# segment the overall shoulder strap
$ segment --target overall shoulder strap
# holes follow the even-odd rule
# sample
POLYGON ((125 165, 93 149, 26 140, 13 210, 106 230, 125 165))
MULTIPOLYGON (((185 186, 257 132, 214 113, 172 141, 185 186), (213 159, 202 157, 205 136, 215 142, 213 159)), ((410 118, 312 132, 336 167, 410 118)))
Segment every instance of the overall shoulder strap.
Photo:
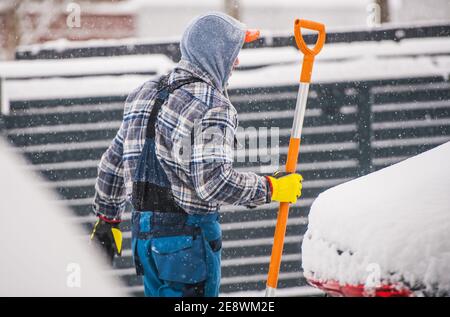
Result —
POLYGON ((155 138, 155 127, 158 114, 161 108, 164 103, 168 98, 171 93, 177 89, 185 85, 196 82, 203 82, 200 78, 193 77, 181 80, 175 81, 169 84, 168 82, 169 76, 165 75, 161 77, 158 83, 158 91, 156 97, 152 102, 153 106, 147 125, 146 136, 148 138, 155 138))

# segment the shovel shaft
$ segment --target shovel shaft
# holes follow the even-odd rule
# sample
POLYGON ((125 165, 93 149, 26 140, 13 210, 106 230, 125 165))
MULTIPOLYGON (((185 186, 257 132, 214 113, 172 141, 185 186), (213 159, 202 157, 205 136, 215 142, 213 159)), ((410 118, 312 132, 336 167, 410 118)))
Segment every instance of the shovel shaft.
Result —
MULTIPOLYGON (((307 99, 309 91, 309 83, 300 82, 297 98, 296 106, 294 114, 293 126, 291 132, 291 138, 301 139, 302 130, 306 109, 307 99)), ((291 154, 297 158, 298 152, 291 154)), ((296 171, 294 170, 290 171, 286 170, 286 171, 291 173, 296 171)))
MULTIPOLYGON (((266 296, 274 296, 274 291, 277 287, 279 271, 284 244, 284 241, 287 224, 289 209, 289 203, 285 202, 281 202, 279 208, 277 219, 277 223, 275 229, 274 238, 268 276, 266 296)), ((306 104, 309 87, 309 83, 301 83, 299 89, 294 118, 294 122, 289 143, 288 154, 285 168, 287 173, 294 173, 296 169, 300 144, 300 137, 306 110, 306 104)))

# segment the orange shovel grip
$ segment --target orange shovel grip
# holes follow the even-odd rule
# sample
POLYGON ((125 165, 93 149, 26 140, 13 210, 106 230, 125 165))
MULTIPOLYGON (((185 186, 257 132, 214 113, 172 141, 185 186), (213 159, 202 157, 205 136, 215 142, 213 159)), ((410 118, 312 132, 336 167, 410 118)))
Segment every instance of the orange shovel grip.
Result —
POLYGON ((315 55, 316 55, 320 52, 324 45, 326 36, 325 27, 322 23, 306 20, 300 19, 296 19, 294 23, 294 34, 296 43, 298 47, 302 52, 305 56, 304 57, 301 76, 300 81, 302 82, 309 83, 311 79, 312 69, 313 64, 315 55), (318 37, 316 42, 313 48, 311 49, 308 47, 304 40, 301 32, 301 28, 313 30, 318 32, 318 37))
POLYGON ((311 55, 316 56, 321 50, 325 42, 326 33, 325 32, 325 26, 320 23, 307 20, 296 19, 294 25, 294 33, 296 42, 299 49, 306 55, 311 55), (304 41, 301 31, 301 27, 302 28, 313 30, 318 32, 318 38, 313 49, 309 48, 304 41))

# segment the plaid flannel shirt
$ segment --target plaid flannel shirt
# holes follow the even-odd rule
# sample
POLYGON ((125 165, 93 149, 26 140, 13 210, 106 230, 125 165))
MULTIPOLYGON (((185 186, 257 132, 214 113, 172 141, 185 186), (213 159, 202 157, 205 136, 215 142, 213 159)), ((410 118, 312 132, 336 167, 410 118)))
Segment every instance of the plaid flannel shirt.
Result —
MULTIPOLYGON (((194 77, 199 78, 203 81, 188 84, 174 91, 161 109, 157 120, 155 141, 157 156, 171 184, 172 193, 177 204, 190 214, 218 212, 222 204, 245 205, 251 207, 270 202, 270 189, 266 178, 250 172, 239 173, 232 168, 235 134, 238 123, 236 110, 220 90, 215 87, 208 74, 186 61, 181 61, 170 74, 169 82, 194 77)), ((126 202, 131 200, 133 177, 145 141, 146 127, 151 110, 151 103, 156 94, 157 81, 149 80, 130 94, 125 103, 123 120, 118 132, 109 147, 103 155, 98 166, 98 176, 96 182, 93 208, 95 213, 111 219, 120 220, 126 202)))

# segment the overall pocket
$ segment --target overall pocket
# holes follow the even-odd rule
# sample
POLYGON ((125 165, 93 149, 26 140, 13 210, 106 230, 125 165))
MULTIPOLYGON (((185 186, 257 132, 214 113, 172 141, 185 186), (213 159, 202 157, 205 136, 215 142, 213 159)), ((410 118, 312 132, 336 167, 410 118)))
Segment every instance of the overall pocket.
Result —
POLYGON ((219 252, 222 248, 222 240, 223 239, 219 238, 218 239, 210 241, 208 241, 208 243, 213 253, 214 252, 219 252))
POLYGON ((198 236, 195 240, 192 236, 171 236, 169 237, 160 237, 152 239, 151 246, 151 250, 158 272, 159 278, 163 280, 188 284, 193 284, 201 282, 205 280, 207 276, 206 257, 202 236, 198 236))

